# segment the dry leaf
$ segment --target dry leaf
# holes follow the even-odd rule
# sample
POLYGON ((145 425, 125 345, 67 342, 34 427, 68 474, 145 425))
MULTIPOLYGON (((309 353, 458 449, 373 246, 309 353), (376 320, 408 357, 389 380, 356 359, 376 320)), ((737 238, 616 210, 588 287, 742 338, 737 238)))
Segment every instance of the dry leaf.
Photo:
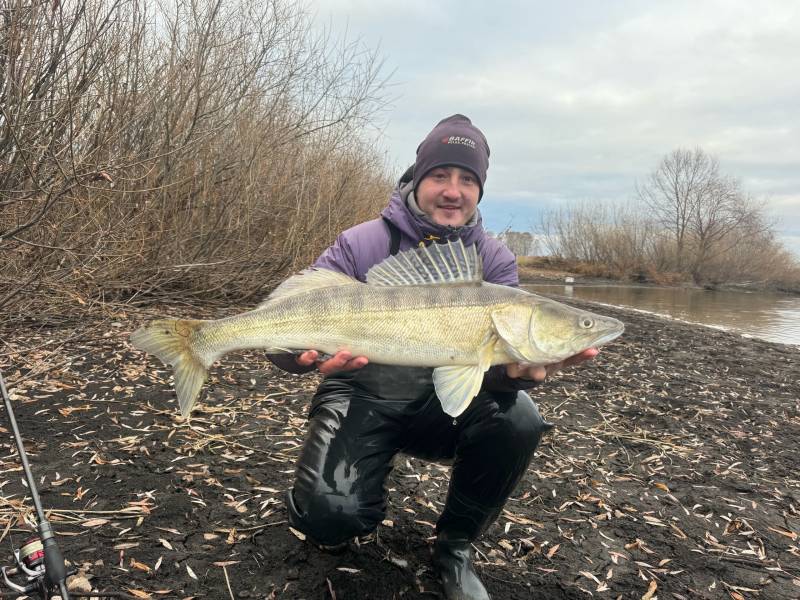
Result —
POLYGON ((186 564, 186 569, 188 574, 191 578, 196 580, 198 579, 196 575, 191 568, 187 565, 186 564))
POLYGON ((156 529, 170 533, 180 536, 183 535, 181 532, 176 529, 172 528, 156 527, 154 528, 156 529))
POLYGON ((408 562, 407 560, 396 557, 390 556, 389 560, 394 564, 399 567, 402 568, 408 568, 408 562))
POLYGON ((420 524, 425 525, 433 529, 436 527, 434 523, 428 521, 422 520, 414 520, 414 522, 420 524))
POLYGON ((642 596, 641 600, 651 600, 655 593, 657 589, 657 584, 655 580, 651 580, 647 592, 642 596))
POLYGON ((547 558, 552 558, 555 553, 559 550, 561 544, 557 544, 551 548, 550 549, 546 554, 547 558))
POLYGON ((146 600, 152 600, 152 595, 142 590, 135 589, 131 588, 126 588, 127 591, 134 596, 146 600))
POLYGON ((136 559, 131 558, 130 561, 130 566, 139 570, 150 573, 151 569, 148 565, 145 564, 135 560, 136 559))
POLYGON ((798 534, 792 531, 791 531, 769 527, 768 529, 781 535, 785 536, 789 538, 796 542, 798 538, 798 534))
POLYGON ((687 539, 688 537, 682 530, 672 523, 670 523, 670 527, 676 532, 677 532, 677 537, 680 539, 687 539))
POLYGON ((91 592, 92 588, 91 584, 88 579, 84 576, 77 575, 68 578, 67 583, 67 587, 68 591, 73 592, 91 592))
POLYGON ((601 581, 593 574, 587 571, 580 571, 579 573, 585 577, 591 579, 597 583, 597 584, 601 584, 601 581))
POLYGON ((91 519, 83 522, 82 525, 84 527, 88 527, 89 528, 101 526, 106 524, 109 522, 107 519, 97 518, 95 519, 91 519))

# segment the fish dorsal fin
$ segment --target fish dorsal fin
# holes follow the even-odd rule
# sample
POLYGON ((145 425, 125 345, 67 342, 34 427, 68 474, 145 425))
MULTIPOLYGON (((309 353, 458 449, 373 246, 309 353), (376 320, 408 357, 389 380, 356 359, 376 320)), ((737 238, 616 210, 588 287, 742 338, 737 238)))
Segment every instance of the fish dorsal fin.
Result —
POLYGON ((370 269, 367 274, 367 284, 375 286, 392 286, 415 285, 480 283, 482 279, 482 270, 481 259, 474 244, 467 247, 466 248, 460 239, 442 244, 434 244, 408 250, 388 258, 370 269))
POLYGON ((258 308, 265 306, 275 300, 289 297, 319 289, 349 285, 364 285, 355 279, 345 274, 325 269, 311 268, 300 272, 281 283, 258 308))

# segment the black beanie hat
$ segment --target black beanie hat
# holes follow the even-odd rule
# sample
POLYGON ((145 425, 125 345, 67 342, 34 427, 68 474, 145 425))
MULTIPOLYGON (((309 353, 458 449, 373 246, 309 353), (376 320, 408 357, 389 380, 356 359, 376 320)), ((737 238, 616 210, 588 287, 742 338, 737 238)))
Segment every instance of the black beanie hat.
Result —
POLYGON ((479 180, 481 198, 487 174, 490 151, 485 137, 481 131, 471 123, 470 119, 460 114, 455 114, 440 121, 427 136, 417 149, 413 180, 415 190, 423 178, 434 168, 449 165, 467 169, 473 172, 479 180))

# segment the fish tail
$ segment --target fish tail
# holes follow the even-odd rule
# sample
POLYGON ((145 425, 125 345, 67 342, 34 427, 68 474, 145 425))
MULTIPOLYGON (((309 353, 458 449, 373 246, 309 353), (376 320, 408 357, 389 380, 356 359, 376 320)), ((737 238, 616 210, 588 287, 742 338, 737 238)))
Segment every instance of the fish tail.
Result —
POLYGON ((131 334, 130 340, 136 348, 155 355, 164 363, 173 367, 174 373, 174 385, 181 413, 184 417, 188 417, 197 399, 200 389, 208 376, 207 366, 195 350, 193 344, 193 334, 206 322, 201 320, 165 319, 155 321, 131 334))

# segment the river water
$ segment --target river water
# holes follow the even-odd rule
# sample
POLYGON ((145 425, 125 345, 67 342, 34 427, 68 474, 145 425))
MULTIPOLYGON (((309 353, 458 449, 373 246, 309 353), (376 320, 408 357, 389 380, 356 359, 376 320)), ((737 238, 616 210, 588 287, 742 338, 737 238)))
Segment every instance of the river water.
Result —
POLYGON ((758 292, 714 291, 698 289, 617 285, 559 285, 526 285, 524 289, 547 296, 563 296, 643 310, 685 321, 703 324, 737 332, 749 336, 780 343, 800 345, 800 297, 780 294, 758 292))

